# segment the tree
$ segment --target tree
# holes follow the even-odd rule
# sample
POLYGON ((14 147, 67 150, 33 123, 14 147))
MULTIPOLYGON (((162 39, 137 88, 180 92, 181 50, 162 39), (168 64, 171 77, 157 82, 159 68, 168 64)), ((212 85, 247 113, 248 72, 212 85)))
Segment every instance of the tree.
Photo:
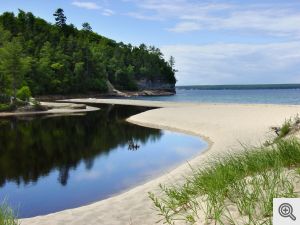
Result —
MULTIPOLYGON (((4 93, 5 94, 9 91, 10 87, 9 89, 10 84, 8 75, 0 70, 0 95, 4 93)), ((4 30, 2 26, 0 24, 0 48, 2 48, 7 41, 8 41, 10 37, 10 33, 4 30)), ((1 53, 0 56, 1 57, 1 53)), ((0 60, 1 62, 1 59, 0 60)))
POLYGON ((144 44, 140 44, 139 49, 143 51, 146 51, 147 50, 147 46, 144 44))
POLYGON ((32 77, 31 81, 32 80, 33 84, 31 87, 31 91, 35 94, 45 94, 49 93, 50 89, 50 83, 55 74, 51 67, 52 62, 53 60, 54 50, 51 45, 51 43, 47 41, 48 42, 45 42, 41 49, 39 54, 39 58, 37 61, 36 70, 37 76, 32 77))
POLYGON ((172 56, 170 56, 169 62, 168 62, 170 66, 171 67, 173 72, 175 72, 173 73, 177 72, 179 71, 175 69, 175 58, 172 56))
POLYGON ((16 98, 16 94, 18 87, 21 83, 23 79, 23 75, 29 70, 29 60, 31 60, 27 57, 23 57, 22 51, 23 51, 22 47, 18 38, 13 38, 11 42, 7 42, 0 50, 0 73, 2 74, 6 74, 6 75, 13 91, 13 95, 15 100, 16 98))
POLYGON ((64 27, 66 24, 66 19, 67 19, 65 15, 64 14, 64 10, 60 8, 59 7, 53 15, 54 16, 55 16, 56 25, 59 27, 64 27))
POLYGON ((2 22, 3 28, 10 30, 11 33, 16 34, 16 26, 17 28, 16 20, 14 16, 14 13, 6 12, 4 13, 3 13, 1 17, 2 17, 2 22))
POLYGON ((87 31, 91 32, 92 30, 92 28, 89 23, 86 22, 82 24, 82 29, 83 31, 87 31))
POLYGON ((3 29, 3 28, 0 23, 0 47, 2 47, 6 41, 7 42, 9 40, 11 35, 10 32, 7 31, 3 29))
MULTIPOLYGON (((160 50, 153 46, 148 47, 144 44, 136 47, 109 39, 94 32, 88 23, 84 23, 80 31, 71 24, 66 24, 66 18, 62 9, 59 9, 53 14, 57 23, 53 25, 42 19, 36 17, 31 13, 27 13, 21 10, 17 16, 12 13, 3 13, 0 17, 0 46, 1 52, 0 59, 1 63, 0 78, 0 93, 6 93, 12 95, 13 90, 25 86, 29 87, 33 95, 70 94, 80 93, 103 92, 108 88, 106 84, 108 80, 116 87, 125 90, 132 90, 137 88, 138 80, 144 79, 149 80, 159 80, 166 83, 175 84, 176 80, 174 74, 175 73, 168 62, 164 59, 160 50)), ((171 63, 173 68, 175 63, 171 63)))
POLYGON ((8 94, 10 89, 10 81, 9 76, 5 73, 1 71, 1 67, 0 69, 0 97, 3 94, 8 94))

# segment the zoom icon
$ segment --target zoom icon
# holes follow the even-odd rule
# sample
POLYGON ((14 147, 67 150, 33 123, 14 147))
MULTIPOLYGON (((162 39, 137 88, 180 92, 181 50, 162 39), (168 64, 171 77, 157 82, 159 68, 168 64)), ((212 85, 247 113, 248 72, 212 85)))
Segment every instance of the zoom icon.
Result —
POLYGON ((291 204, 287 203, 282 203, 279 207, 278 209, 279 215, 285 218, 289 217, 291 219, 294 221, 296 220, 296 218, 293 213, 293 208, 291 204))

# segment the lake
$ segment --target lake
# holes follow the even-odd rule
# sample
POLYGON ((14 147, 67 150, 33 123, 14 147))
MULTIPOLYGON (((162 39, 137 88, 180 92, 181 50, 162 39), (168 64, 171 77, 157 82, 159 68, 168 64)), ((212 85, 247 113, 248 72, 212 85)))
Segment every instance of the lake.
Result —
POLYGON ((102 110, 70 116, 56 116, 20 117, 4 118, 0 119, 0 197, 16 210, 19 217, 29 217, 46 214, 62 210, 81 206, 110 197, 143 183, 159 175, 192 158, 206 148, 207 144, 197 137, 161 130, 148 128, 128 123, 124 120, 132 115, 151 109, 145 107, 101 105, 102 110))
POLYGON ((176 88, 176 95, 170 96, 144 97, 136 97, 132 99, 135 99, 162 101, 189 102, 212 103, 225 103, 264 104, 293 104, 300 105, 300 87, 299 83, 294 85, 222 85, 200 86, 182 86, 176 88))

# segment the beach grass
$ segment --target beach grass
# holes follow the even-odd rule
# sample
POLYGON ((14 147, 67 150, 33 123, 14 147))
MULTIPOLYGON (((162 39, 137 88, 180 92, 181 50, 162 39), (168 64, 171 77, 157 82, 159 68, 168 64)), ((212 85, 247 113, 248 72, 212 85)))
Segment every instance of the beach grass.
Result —
POLYGON ((5 201, 3 201, 0 206, 0 225, 18 225, 20 224, 16 218, 16 217, 13 211, 7 204, 5 201))
POLYGON ((285 121, 281 127, 279 127, 279 130, 278 137, 275 138, 274 141, 281 140, 279 139, 283 138, 289 134, 293 131, 298 131, 300 127, 299 128, 300 123, 300 119, 299 115, 297 115, 285 121))
POLYGON ((277 134, 278 136, 272 141, 275 142, 288 135, 293 129, 293 127, 295 123, 294 121, 297 121, 298 117, 295 117, 295 118, 287 120, 283 123, 281 127, 278 127, 279 132, 277 134))
POLYGON ((253 149, 246 149, 238 153, 229 153, 220 157, 216 157, 209 161, 206 166, 199 168, 192 168, 192 176, 188 177, 183 185, 177 185, 169 186, 159 185, 162 192, 159 196, 149 193, 149 197, 151 198, 163 221, 168 224, 175 224, 175 221, 182 220, 188 224, 192 224, 199 220, 201 215, 205 215, 205 219, 206 223, 219 224, 271 224, 272 216, 272 206, 273 198, 282 197, 296 197, 294 190, 294 186, 292 181, 299 180, 300 151, 300 144, 298 140, 294 138, 277 139, 274 144, 253 149), (232 215, 233 211, 239 213, 238 217, 232 215))

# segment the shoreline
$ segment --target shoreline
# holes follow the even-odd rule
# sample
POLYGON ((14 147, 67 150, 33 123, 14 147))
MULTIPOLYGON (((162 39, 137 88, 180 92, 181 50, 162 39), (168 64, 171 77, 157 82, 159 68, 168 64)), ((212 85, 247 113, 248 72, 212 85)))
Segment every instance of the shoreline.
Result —
MULTIPOLYGON (((300 113, 300 106, 286 105, 257 105, 225 104, 200 104, 156 102, 127 100, 112 100, 110 104, 139 105, 160 107, 133 116, 127 119, 127 121, 140 125, 154 128, 165 129, 188 134, 197 135, 208 143, 208 147, 188 162, 192 166, 204 166, 207 161, 215 155, 219 155, 231 150, 239 150, 241 147, 240 143, 244 143, 248 145, 256 145, 266 140, 270 126, 279 125, 286 119, 300 113)), ((157 213, 153 208, 152 204, 147 195, 148 191, 157 192, 159 183, 168 184, 173 183, 179 183, 183 181, 182 176, 190 174, 190 166, 186 163, 178 166, 172 170, 129 190, 107 199, 74 209, 70 209, 43 216, 41 216, 20 220, 22 224, 37 224, 41 225, 60 224, 73 224, 77 225, 90 224, 105 224, 109 225, 128 224, 137 225, 141 224, 152 225, 158 220, 157 213)), ((100 103, 109 104, 107 100, 101 100, 85 99, 85 103, 100 103)), ((69 101, 72 102, 83 102, 83 99, 69 101)))
POLYGON ((77 98, 75 99, 82 98, 86 99, 89 98, 95 98, 112 99, 116 98, 125 99, 140 96, 149 96, 153 97, 166 96, 171 96, 176 94, 177 93, 171 91, 165 90, 158 90, 144 89, 146 90, 134 91, 121 91, 118 93, 113 92, 111 93, 107 93, 83 94, 63 95, 46 95, 36 96, 35 98, 40 101, 54 101, 68 99, 72 99, 77 98))
POLYGON ((73 104, 63 103, 43 102, 41 102, 42 105, 51 107, 53 107, 49 109, 44 111, 24 111, 4 112, 0 112, 0 118, 7 117, 27 116, 44 115, 49 115, 47 114, 56 115, 69 115, 77 113, 82 113, 100 110, 100 108, 96 107, 89 106, 85 106, 85 108, 83 108, 77 107, 81 105, 72 103, 73 104))

